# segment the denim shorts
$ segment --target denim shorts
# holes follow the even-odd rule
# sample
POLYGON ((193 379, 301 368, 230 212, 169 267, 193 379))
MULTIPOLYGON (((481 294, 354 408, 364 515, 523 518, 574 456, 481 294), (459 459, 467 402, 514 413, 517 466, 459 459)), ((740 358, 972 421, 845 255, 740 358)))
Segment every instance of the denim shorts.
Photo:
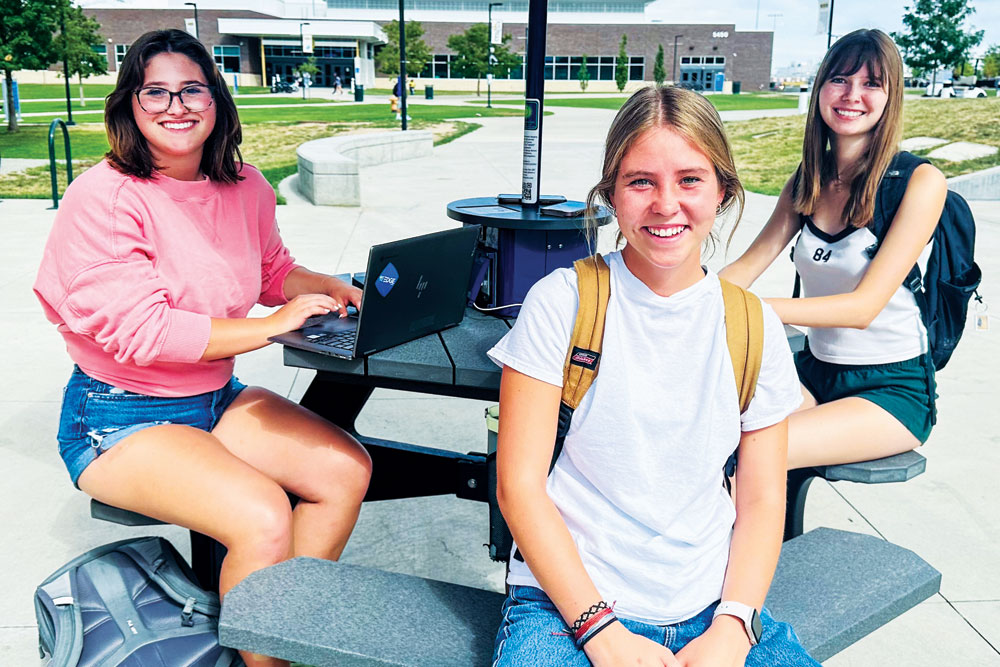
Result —
MULTIPOLYGON (((555 606, 543 591, 534 586, 509 586, 508 596, 502 608, 503 618, 495 643, 492 667, 520 667, 527 664, 536 667, 587 667, 591 664, 583 650, 577 648, 567 626, 555 606)), ((809 656, 788 624, 776 621, 765 608, 761 613, 762 633, 760 642, 749 650, 745 667, 819 667, 819 663, 809 656)), ((712 603, 693 618, 670 625, 655 625, 624 618, 618 619, 628 630, 658 643, 676 653, 691 641, 705 632, 712 623, 716 603, 712 603)))
POLYGON ((934 366, 928 354, 897 362, 862 365, 844 365, 817 360, 807 347, 795 355, 795 362, 800 380, 820 405, 846 397, 859 397, 876 404, 891 415, 904 426, 922 443, 926 442, 936 421, 936 387, 934 366))
POLYGON ((61 456, 75 486, 84 469, 99 456, 126 437, 148 427, 165 424, 182 424, 211 432, 231 403, 246 386, 233 376, 221 389, 189 397, 156 397, 127 391, 87 376, 79 367, 75 368, 65 389, 57 438, 61 456))

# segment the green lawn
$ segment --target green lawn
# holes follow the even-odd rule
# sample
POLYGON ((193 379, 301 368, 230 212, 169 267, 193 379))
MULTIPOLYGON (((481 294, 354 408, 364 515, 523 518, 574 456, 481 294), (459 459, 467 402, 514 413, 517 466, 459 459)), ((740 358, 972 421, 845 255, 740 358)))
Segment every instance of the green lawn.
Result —
MULTIPOLYGON (((737 168, 744 185, 748 190, 765 194, 777 195, 800 161, 805 116, 793 116, 725 123, 734 150, 737 168)), ((906 97, 904 104, 904 138, 921 136, 935 137, 952 141, 967 141, 1000 147, 1000 98, 931 100, 906 97)), ((949 177, 1000 165, 1000 153, 977 160, 954 162, 932 159, 933 163, 949 177)))
MULTIPOLYGON (((797 107, 797 97, 771 94, 719 95, 705 96, 719 111, 734 110, 793 108, 797 107)), ((545 107, 562 107, 593 108, 618 110, 630 96, 610 97, 566 98, 547 98, 544 102, 545 107)), ((523 98, 518 99, 500 99, 494 100, 493 105, 523 105, 523 98)), ((469 104, 485 104, 486 100, 473 100, 469 104)))

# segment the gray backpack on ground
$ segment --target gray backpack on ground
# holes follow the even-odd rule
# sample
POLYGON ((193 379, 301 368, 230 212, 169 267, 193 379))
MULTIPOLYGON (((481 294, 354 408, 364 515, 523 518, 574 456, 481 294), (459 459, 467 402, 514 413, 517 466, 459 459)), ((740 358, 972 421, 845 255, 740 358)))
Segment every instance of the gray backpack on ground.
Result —
POLYGON ((172 545, 161 537, 144 537, 116 542, 93 549, 69 562, 50 576, 36 589, 35 605, 42 659, 49 655, 48 667, 108 667, 120 665, 131 667, 235 667, 243 664, 234 650, 218 645, 217 627, 220 608, 218 596, 197 586, 190 568, 172 545))

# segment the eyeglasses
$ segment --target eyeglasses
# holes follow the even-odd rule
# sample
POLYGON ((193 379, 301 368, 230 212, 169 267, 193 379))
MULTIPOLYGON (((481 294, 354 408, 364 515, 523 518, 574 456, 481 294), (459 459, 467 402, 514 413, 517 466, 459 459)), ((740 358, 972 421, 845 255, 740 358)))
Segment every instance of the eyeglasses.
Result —
POLYGON ((214 103, 214 86, 206 85, 190 85, 177 92, 173 92, 162 88, 154 87, 143 88, 135 92, 140 107, 146 112, 151 114, 162 113, 169 109, 175 96, 179 99, 180 103, 187 111, 196 113, 206 111, 214 103))

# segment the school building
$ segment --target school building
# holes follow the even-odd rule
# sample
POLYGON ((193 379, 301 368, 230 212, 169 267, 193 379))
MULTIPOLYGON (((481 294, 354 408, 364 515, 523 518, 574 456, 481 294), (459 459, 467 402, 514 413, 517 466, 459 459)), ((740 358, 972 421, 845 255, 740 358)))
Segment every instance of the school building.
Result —
MULTIPOLYGON (((189 30, 204 42, 227 77, 244 85, 266 85, 276 77, 289 78, 308 55, 302 47, 310 42, 320 71, 314 78, 314 86, 330 86, 338 74, 346 87, 353 84, 388 86, 391 78, 375 71, 374 54, 387 39, 383 25, 398 17, 399 0, 109 0, 76 0, 100 25, 104 42, 99 48, 108 58, 109 75, 91 81, 112 81, 131 42, 147 30, 170 27, 189 30)), ((771 75, 772 31, 737 31, 734 24, 670 24, 647 19, 646 8, 653 0, 553 0, 549 1, 545 75, 548 90, 579 90, 577 75, 586 58, 591 90, 614 90, 614 70, 622 35, 626 36, 630 88, 652 81, 656 51, 663 45, 666 79, 701 90, 730 90, 735 81, 745 91, 766 89, 771 75)), ((463 79, 450 67, 456 55, 447 45, 448 37, 488 19, 488 0, 405 0, 405 19, 419 21, 425 30, 424 39, 433 54, 418 81, 443 89, 475 89, 477 80, 463 79)), ((525 57, 528 0, 516 0, 493 6, 492 22, 502 24, 503 34, 512 36, 507 47, 525 57)), ((494 90, 523 90, 523 65, 493 80, 494 90)), ((22 81, 56 81, 57 64, 47 72, 21 73, 22 81)))

